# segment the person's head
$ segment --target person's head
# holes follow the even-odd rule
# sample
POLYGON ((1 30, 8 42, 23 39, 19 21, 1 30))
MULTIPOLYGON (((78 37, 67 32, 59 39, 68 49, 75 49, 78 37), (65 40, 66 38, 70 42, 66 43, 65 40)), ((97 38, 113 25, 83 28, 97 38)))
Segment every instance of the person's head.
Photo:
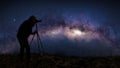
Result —
POLYGON ((37 23, 37 20, 35 16, 30 16, 29 18, 29 22, 30 21, 33 23, 37 23))

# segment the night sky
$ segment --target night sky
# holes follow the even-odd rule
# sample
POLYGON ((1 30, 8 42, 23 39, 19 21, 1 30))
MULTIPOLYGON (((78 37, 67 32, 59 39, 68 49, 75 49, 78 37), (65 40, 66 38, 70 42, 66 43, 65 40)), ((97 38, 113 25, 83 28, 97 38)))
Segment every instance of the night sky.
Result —
MULTIPOLYGON (((120 6, 120 2, 116 0, 90 0, 92 1, 86 0, 80 0, 82 1, 76 0, 70 0, 72 1, 64 0, 18 0, 1 0, 0 3, 0 54, 10 54, 19 53, 19 44, 17 39, 16 38, 16 34, 18 29, 20 25, 32 15, 36 16, 37 18, 42 20, 42 22, 38 24, 39 35, 40 35, 44 48, 45 53, 53 54, 71 56, 103 56, 120 55, 120 6)), ((38 48, 36 44, 36 37, 33 42, 30 46, 31 48, 31 52, 36 53, 38 53, 38 48)), ((31 40, 32 36, 32 34, 29 38, 29 42, 31 40)), ((33 30, 34 32, 34 27, 33 30)))

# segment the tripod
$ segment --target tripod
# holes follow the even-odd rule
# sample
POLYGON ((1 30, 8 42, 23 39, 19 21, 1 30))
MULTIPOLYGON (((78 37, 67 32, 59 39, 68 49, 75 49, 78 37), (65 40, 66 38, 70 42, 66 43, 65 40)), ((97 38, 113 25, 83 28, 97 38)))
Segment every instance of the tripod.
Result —
POLYGON ((42 42, 38 32, 38 27, 36 23, 36 29, 37 33, 33 35, 33 36, 30 42, 30 46, 32 44, 33 40, 35 37, 36 34, 37 38, 37 43, 39 51, 39 53, 40 51, 42 56, 44 54, 44 50, 42 42), (39 45, 40 45, 40 46, 39 47, 39 45))

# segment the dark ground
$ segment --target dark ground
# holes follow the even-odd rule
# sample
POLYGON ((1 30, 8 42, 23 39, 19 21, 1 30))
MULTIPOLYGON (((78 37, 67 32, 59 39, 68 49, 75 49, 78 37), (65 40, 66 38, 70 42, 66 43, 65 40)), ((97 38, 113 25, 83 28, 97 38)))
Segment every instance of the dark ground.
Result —
MULTIPOLYGON (((110 57, 72 57, 58 56, 48 55, 44 55, 42 56, 37 54, 33 54, 31 60, 30 59, 30 63, 29 67, 32 68, 120 68, 120 56, 110 57)), ((20 61, 18 55, 0 55, 0 68, 28 68, 26 65, 26 61, 22 62, 20 61)))

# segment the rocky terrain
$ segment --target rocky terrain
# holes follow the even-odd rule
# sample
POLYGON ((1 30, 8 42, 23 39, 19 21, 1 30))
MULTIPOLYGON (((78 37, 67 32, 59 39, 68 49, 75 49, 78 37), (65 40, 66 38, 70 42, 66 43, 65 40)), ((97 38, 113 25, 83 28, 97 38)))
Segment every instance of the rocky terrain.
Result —
POLYGON ((32 68, 120 68, 120 58, 119 56, 109 57, 72 57, 52 55, 46 55, 32 54, 32 55, 29 65, 26 64, 26 60, 24 58, 24 62, 23 62, 20 60, 18 55, 0 55, 0 68, 29 68, 27 67, 32 68))

